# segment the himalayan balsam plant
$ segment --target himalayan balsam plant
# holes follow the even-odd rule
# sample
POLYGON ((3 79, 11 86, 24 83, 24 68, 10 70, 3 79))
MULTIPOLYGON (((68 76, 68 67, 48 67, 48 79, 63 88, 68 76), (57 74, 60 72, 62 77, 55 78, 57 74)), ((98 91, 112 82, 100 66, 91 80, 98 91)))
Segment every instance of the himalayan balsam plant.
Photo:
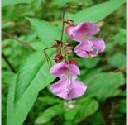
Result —
POLYGON ((56 40, 56 44, 52 47, 58 48, 57 49, 56 55, 54 59, 56 64, 50 69, 50 73, 56 77, 59 77, 60 80, 52 85, 51 84, 50 90, 57 96, 66 100, 70 100, 74 98, 80 97, 80 96, 84 95, 85 91, 86 91, 87 87, 83 82, 76 80, 77 76, 81 74, 80 73, 79 67, 76 61, 72 59, 68 59, 68 56, 73 54, 73 51, 69 48, 74 48, 74 51, 79 57, 84 58, 92 58, 98 56, 99 53, 103 52, 105 48, 105 44, 103 40, 100 38, 93 38, 93 36, 91 35, 97 34, 100 30, 97 25, 92 22, 91 21, 87 22, 80 23, 76 25, 74 24, 74 20, 64 20, 64 15, 63 18, 63 23, 61 40, 56 40), (79 43, 76 47, 70 46, 72 45, 68 42, 64 43, 62 40, 65 23, 69 26, 67 26, 65 27, 65 31, 67 35, 68 35, 70 39, 75 41, 79 43))
MULTIPOLYGON (((35 8, 33 9, 38 9, 38 7, 39 3, 41 8, 39 8, 40 13, 36 17, 37 10, 33 15, 33 10, 29 12, 25 13, 19 14, 19 12, 24 12, 17 9, 18 6, 11 6, 16 8, 8 14, 3 14, 4 18, 3 19, 9 18, 9 19, 2 22, 10 22, 14 19, 16 14, 25 21, 29 21, 33 30, 34 30, 33 34, 22 34, 21 39, 25 40, 25 42, 21 42, 19 39, 20 32, 16 38, 9 35, 5 33, 3 34, 19 42, 17 43, 22 45, 27 48, 31 49, 27 58, 23 58, 23 64, 19 61, 21 66, 19 68, 13 79, 10 84, 7 100, 7 125, 20 125, 24 124, 29 124, 27 120, 27 116, 30 111, 30 109, 35 116, 31 118, 34 120, 32 124, 48 124, 54 124, 53 122, 49 122, 56 116, 61 115, 66 122, 63 124, 67 124, 69 122, 73 122, 70 124, 75 124, 80 123, 88 117, 95 113, 99 109, 101 109, 100 104, 98 104, 98 100, 104 100, 110 97, 117 96, 120 92, 119 87, 125 83, 124 77, 122 73, 110 72, 106 72, 103 67, 96 67, 100 60, 98 56, 106 50, 105 56, 103 60, 108 58, 106 56, 108 44, 101 38, 96 37, 100 30, 100 26, 98 25, 100 22, 104 22, 102 26, 105 26, 105 18, 125 3, 125 0, 109 0, 105 2, 82 9, 78 9, 72 13, 68 13, 65 20, 65 13, 69 6, 64 7, 62 22, 62 27, 53 25, 49 21, 50 17, 46 22, 47 16, 48 16, 52 13, 53 16, 58 11, 56 6, 52 5, 52 1, 48 1, 41 4, 41 0, 38 4, 34 4, 35 8), (36 111, 32 107, 37 100, 41 102, 39 102, 40 109, 36 111), (52 7, 57 11, 50 12, 52 7), (37 117, 37 115, 43 113, 42 117, 37 117), (42 15, 46 13, 48 11, 46 18, 42 15), (10 13, 14 14, 10 19, 10 13), (31 37, 32 42, 28 43, 31 37), (26 40, 23 36, 26 35, 26 40), (41 14, 40 18, 37 17, 41 14), (49 4, 50 2, 50 6, 46 6, 49 4), (32 16, 26 16, 30 14, 32 16), (39 94, 39 100, 37 99, 39 94), (44 7, 42 10, 42 5, 44 7), (102 82, 104 79, 104 83, 102 82), (16 12, 14 15, 15 10, 16 12)), ((27 4, 33 1, 37 2, 36 0, 31 0, 27 1, 23 0, 13 0, 13 2, 8 0, 3 0, 2 5, 8 7, 3 9, 8 11, 10 5, 16 5, 21 3, 25 3, 27 4)), ((16 58, 15 63, 19 58, 19 47, 16 56, 11 56, 12 60, 16 58)), ((15 26, 11 27, 17 28, 19 24, 24 24, 22 23, 18 22, 17 17, 16 19, 15 26)), ((24 49, 21 48, 21 55, 26 55, 28 51, 26 51, 26 54, 23 54, 24 49)), ((54 20, 59 19, 58 15, 56 16, 54 20)), ((70 9, 75 9, 70 5, 70 9)), ((58 124, 58 119, 54 122, 58 124)), ((103 66, 107 66, 106 65, 103 61, 103 66)), ((100 35, 105 38, 102 33, 100 35)), ((99 118, 99 115, 95 114, 95 115, 99 118)), ((61 116, 57 118, 61 120, 61 116)), ((24 10, 24 4, 22 4, 22 5, 24 10)), ((61 4, 60 0, 57 1, 61 4)), ((94 120, 93 124, 97 120, 94 120)), ((65 6, 63 4, 61 7, 65 6)), ((24 25, 29 25, 27 23, 24 25)), ((8 32, 7 29, 4 30, 8 32)), ((61 0, 65 2, 67 1, 61 0)), ((77 7, 77 3, 75 6, 77 7)), ((12 45, 12 39, 11 42, 12 45)))

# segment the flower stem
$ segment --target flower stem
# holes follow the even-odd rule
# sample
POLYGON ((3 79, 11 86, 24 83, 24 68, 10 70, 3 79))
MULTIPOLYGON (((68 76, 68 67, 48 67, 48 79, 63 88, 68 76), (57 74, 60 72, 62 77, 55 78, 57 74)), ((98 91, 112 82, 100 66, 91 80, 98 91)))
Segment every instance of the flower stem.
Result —
POLYGON ((64 23, 66 10, 69 6, 70 5, 66 5, 64 8, 62 18, 63 23, 62 24, 62 28, 61 37, 60 41, 64 40, 63 39, 64 30, 65 22, 64 23))

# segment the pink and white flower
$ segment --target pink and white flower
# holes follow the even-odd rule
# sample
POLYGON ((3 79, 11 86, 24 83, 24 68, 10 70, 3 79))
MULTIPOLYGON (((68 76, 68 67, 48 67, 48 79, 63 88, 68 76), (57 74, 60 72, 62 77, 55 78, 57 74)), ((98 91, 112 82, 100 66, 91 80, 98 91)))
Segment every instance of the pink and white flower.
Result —
POLYGON ((68 26, 65 28, 66 32, 71 39, 76 41, 80 43, 74 48, 74 52, 79 56, 83 58, 94 57, 95 57, 104 50, 106 46, 105 47, 105 43, 101 38, 95 39, 92 38, 92 35, 97 34, 100 30, 97 25, 91 22, 85 22, 87 23, 82 23, 75 25, 68 26))
POLYGON ((77 75, 80 75, 79 67, 73 63, 60 62, 60 63, 55 64, 52 68, 51 66, 50 73, 53 74, 55 76, 60 78, 60 80, 54 84, 50 86, 51 91, 57 96, 66 100, 70 100, 74 98, 76 98, 85 94, 83 93, 86 91, 87 87, 83 82, 76 80, 77 75))
POLYGON ((91 57, 95 57, 99 54, 98 53, 104 52, 103 51, 105 48, 105 44, 103 40, 99 38, 98 39, 88 40, 83 41, 85 42, 81 42, 74 48, 74 52, 80 57, 85 58, 91 57))

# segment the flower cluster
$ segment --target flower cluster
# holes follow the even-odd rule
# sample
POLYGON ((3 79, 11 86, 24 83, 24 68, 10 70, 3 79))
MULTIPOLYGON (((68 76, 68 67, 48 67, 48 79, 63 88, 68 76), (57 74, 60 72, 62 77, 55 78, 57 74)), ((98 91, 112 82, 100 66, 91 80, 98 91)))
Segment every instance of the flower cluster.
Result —
MULTIPOLYGON (((53 46, 57 48, 55 59, 56 64, 50 69, 50 73, 57 77, 59 77, 60 80, 54 84, 50 86, 51 91, 57 96, 66 100, 70 100, 78 97, 84 95, 85 91, 86 91, 87 87, 83 82, 76 80, 77 76, 81 74, 80 73, 78 65, 74 60, 68 60, 66 59, 66 55, 71 55, 73 51, 68 48, 71 47, 70 43, 63 43, 62 41, 58 40, 56 40, 56 44, 53 46)), ((93 39, 93 35, 97 34, 100 30, 97 25, 91 22, 82 23, 75 25, 74 24, 72 20, 68 20, 64 22, 69 25, 65 28, 65 31, 69 37, 71 39, 79 43, 74 49, 74 51, 79 57, 86 58, 91 57, 95 57, 105 49, 105 45, 104 41, 100 38, 95 39, 94 37, 93 39)))

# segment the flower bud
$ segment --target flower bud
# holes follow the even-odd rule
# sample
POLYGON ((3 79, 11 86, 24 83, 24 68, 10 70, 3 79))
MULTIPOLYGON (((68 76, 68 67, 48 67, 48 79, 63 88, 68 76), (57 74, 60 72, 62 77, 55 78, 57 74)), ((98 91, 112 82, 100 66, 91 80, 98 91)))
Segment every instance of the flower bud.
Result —
POLYGON ((74 60, 66 60, 64 61, 68 64, 73 64, 79 67, 77 62, 74 60))
POLYGON ((72 20, 64 20, 64 24, 65 23, 71 26, 72 25, 74 25, 74 21, 72 20))
POLYGON ((55 40, 57 44, 58 47, 62 47, 63 44, 62 41, 58 40, 55 40))
POLYGON ((73 51, 71 50, 65 50, 66 54, 71 55, 72 55, 73 51))
POLYGON ((61 61, 63 58, 62 54, 60 53, 62 52, 57 52, 55 58, 54 59, 56 63, 62 62, 61 61))
POLYGON ((66 47, 68 47, 72 44, 69 43, 64 43, 66 47))

